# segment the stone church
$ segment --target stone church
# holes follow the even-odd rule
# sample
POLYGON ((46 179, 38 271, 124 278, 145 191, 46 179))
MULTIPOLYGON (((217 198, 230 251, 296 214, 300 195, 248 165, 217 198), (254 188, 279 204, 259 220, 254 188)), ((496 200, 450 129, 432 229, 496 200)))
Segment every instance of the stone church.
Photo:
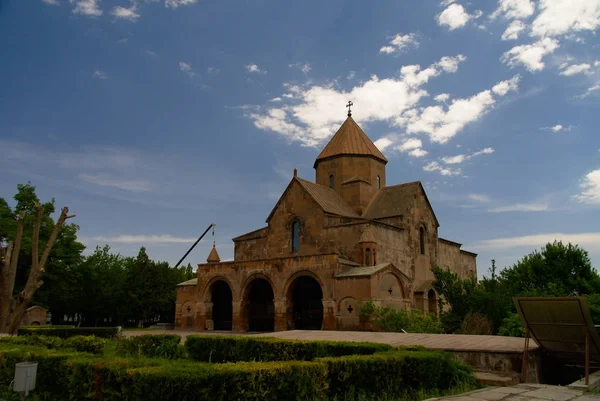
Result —
POLYGON ((267 226, 234 238, 234 261, 222 262, 214 245, 205 264, 198 264, 197 278, 178 284, 177 291, 175 328, 192 330, 277 331, 296 329, 356 330, 361 328, 359 313, 362 304, 368 301, 397 308, 417 309, 437 314, 437 293, 432 287, 432 267, 449 268, 463 278, 476 274, 476 254, 462 249, 461 244, 438 236, 439 222, 420 181, 388 186, 386 178, 386 165, 388 161, 348 113, 348 117, 315 160, 316 182, 300 178, 295 169, 290 182, 266 220, 267 226))

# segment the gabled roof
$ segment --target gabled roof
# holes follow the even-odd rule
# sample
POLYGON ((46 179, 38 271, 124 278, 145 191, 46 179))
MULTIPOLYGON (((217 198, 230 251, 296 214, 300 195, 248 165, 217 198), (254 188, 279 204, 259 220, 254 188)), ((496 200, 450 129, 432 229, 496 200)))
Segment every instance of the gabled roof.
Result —
POLYGON ((370 276, 387 267, 391 265, 390 263, 385 263, 372 266, 363 266, 350 268, 342 272, 336 273, 335 276, 336 278, 347 277, 351 277, 370 276))
POLYGON ((197 285, 198 280, 197 278, 193 278, 193 279, 188 280, 184 282, 179 283, 175 286, 190 286, 197 285))
POLYGON ((408 183, 386 187, 379 190, 364 212, 362 217, 369 220, 402 215, 406 214, 410 208, 415 197, 419 194, 423 195, 438 227, 439 223, 420 181, 416 181, 408 183))
POLYGON ((268 228, 268 226, 240 235, 232 239, 234 242, 242 240, 247 240, 264 237, 268 228))
POLYGON ((387 160, 385 157, 353 119, 349 116, 316 159, 314 166, 316 168, 319 161, 341 155, 349 155, 370 156, 387 164, 387 160))
POLYGON ((214 243, 213 246, 207 258, 207 262, 210 263, 216 263, 220 262, 220 257, 216 249, 216 245, 214 243))
POLYGON ((305 190, 318 205, 322 208, 324 212, 345 217, 360 218, 358 214, 332 189, 298 177, 293 177, 290 183, 269 215, 266 221, 268 222, 281 202, 284 198, 294 182, 297 182, 301 188, 305 190))

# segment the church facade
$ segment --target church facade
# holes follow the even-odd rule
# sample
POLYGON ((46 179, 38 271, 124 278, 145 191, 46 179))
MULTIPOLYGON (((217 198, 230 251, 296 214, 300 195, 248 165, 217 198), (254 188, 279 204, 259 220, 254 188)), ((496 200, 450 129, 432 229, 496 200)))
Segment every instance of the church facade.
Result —
POLYGON ((463 278, 477 274, 476 254, 461 249, 461 244, 438 236, 439 223, 421 183, 417 181, 398 185, 386 185, 386 165, 388 161, 353 119, 351 113, 314 162, 316 182, 297 177, 296 169, 290 182, 266 220, 267 226, 234 238, 234 261, 221 262, 214 244, 206 264, 198 264, 197 278, 177 285, 175 328, 192 330, 275 331, 296 329, 355 330, 362 328, 358 313, 365 302, 437 313, 438 296, 432 286, 432 267, 449 268, 463 278))

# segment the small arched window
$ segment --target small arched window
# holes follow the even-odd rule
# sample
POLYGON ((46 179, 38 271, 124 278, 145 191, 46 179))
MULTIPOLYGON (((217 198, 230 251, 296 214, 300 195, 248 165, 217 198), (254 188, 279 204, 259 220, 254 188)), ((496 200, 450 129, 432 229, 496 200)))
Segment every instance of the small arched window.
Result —
POLYGON ((425 229, 422 227, 420 227, 419 235, 420 247, 420 251, 423 256, 425 253, 425 229))
POLYGON ((329 177, 329 187, 333 189, 334 187, 334 176, 332 173, 329 177))
POLYGON ((380 189, 381 187, 381 180, 379 174, 377 177, 377 188, 380 189))
POLYGON ((299 250, 299 223, 296 219, 292 224, 292 252, 298 252, 299 250))
POLYGON ((367 266, 371 266, 371 252, 370 248, 368 248, 366 249, 365 260, 366 258, 365 262, 367 266))

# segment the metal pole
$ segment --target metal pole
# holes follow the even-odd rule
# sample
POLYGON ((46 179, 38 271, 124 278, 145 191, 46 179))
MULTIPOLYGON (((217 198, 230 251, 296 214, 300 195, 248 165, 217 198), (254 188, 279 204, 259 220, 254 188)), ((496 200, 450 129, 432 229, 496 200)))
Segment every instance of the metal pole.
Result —
POLYGON ((521 378, 521 382, 525 383, 527 381, 528 361, 528 348, 530 335, 530 331, 528 327, 526 328, 525 339, 525 343, 523 355, 522 367, 521 378))
POLYGON ((176 265, 175 268, 177 268, 188 255, 195 247, 206 234, 215 224, 213 223, 211 223, 205 231, 191 247, 179 261, 176 265))
POLYGON ((585 331, 585 385, 589 385, 589 351, 590 353, 589 346, 589 337, 590 337, 588 328, 586 326, 585 331))

